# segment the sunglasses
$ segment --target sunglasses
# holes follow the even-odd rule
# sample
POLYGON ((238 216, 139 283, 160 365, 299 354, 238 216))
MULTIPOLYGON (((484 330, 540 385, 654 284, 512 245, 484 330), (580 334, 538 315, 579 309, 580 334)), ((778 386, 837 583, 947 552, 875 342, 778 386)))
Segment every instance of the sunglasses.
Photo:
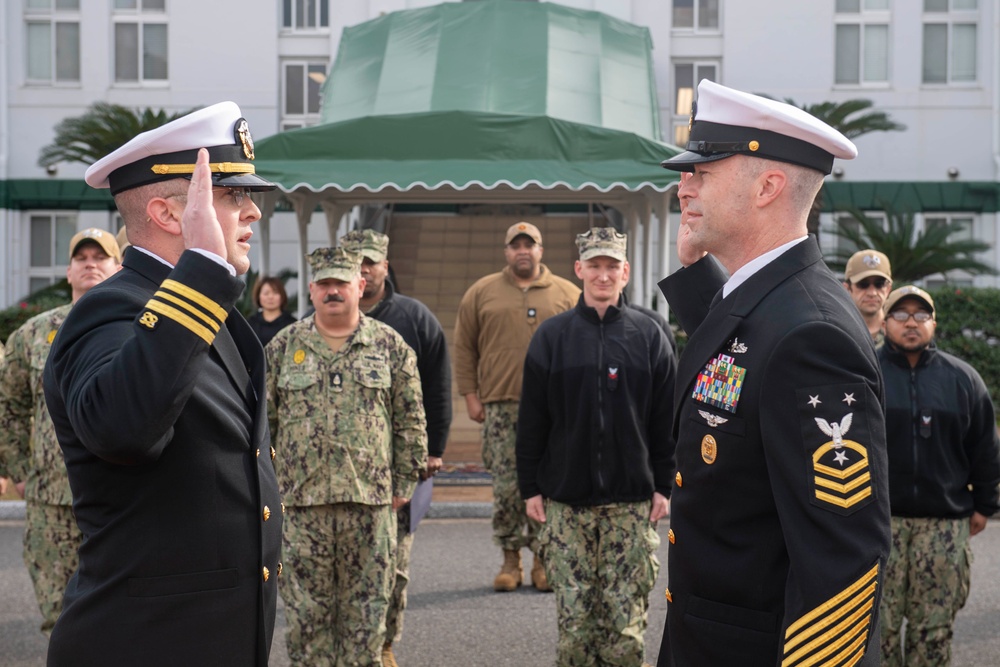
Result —
MULTIPOLYGON (((219 193, 223 196, 230 196, 237 208, 242 208, 245 198, 250 195, 250 191, 244 188, 235 188, 220 186, 213 186, 213 192, 219 193)), ((178 193, 165 196, 165 198, 170 198, 187 199, 187 193, 178 193)))
POLYGON ((896 310, 889 313, 889 317, 898 322, 905 323, 911 316, 916 323, 925 323, 932 318, 932 314, 925 311, 919 311, 912 313, 900 310, 896 310))
POLYGON ((856 287, 862 290, 866 290, 873 285, 880 290, 884 288, 889 282, 884 278, 872 278, 859 281, 854 283, 856 287))

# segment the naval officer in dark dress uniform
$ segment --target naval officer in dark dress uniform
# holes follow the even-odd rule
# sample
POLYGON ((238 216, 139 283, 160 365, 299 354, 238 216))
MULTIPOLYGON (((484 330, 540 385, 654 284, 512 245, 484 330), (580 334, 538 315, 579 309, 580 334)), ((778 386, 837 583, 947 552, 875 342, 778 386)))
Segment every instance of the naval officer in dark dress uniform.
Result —
POLYGON ((244 286, 237 275, 247 272, 250 226, 261 214, 248 193, 275 187, 254 174, 252 138, 236 103, 226 102, 205 108, 137 137, 87 169, 86 180, 92 187, 110 188, 128 228, 130 244, 120 271, 79 300, 55 338, 43 378, 46 400, 67 465, 76 519, 83 533, 79 568, 68 583, 62 613, 50 638, 49 667, 104 665, 178 666, 267 665, 275 617, 282 519, 266 418, 264 353, 259 341, 234 306, 244 286))
POLYGON ((677 245, 683 268, 660 283, 689 339, 679 363, 674 415, 677 469, 672 491, 667 621, 658 661, 660 667, 843 665, 878 665, 878 607, 889 544, 888 492, 881 377, 869 334, 849 296, 825 265, 805 226, 808 210, 835 158, 853 159, 857 149, 843 135, 797 108, 702 81, 687 152, 665 162, 664 167, 687 172, 679 189, 683 215, 677 245))

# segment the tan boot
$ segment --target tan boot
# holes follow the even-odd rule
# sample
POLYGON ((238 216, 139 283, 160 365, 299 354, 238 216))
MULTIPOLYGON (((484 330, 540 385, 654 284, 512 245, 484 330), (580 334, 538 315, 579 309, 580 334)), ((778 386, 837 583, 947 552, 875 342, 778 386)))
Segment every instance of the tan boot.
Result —
POLYGON ((383 667, 399 667, 396 661, 393 653, 391 644, 385 644, 382 650, 382 663, 383 667))
POLYGON ((514 591, 518 587, 522 585, 523 573, 520 551, 504 550, 504 562, 499 572, 494 581, 494 591, 514 591))
POLYGON ((532 568, 530 572, 532 584, 536 589, 542 592, 550 592, 554 589, 548 583, 542 559, 537 555, 535 555, 532 568))

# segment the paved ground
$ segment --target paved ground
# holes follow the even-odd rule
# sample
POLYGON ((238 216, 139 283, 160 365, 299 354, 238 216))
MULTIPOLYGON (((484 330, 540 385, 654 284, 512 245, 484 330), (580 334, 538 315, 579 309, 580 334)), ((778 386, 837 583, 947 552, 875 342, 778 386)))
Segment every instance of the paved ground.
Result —
MULTIPOLYGON (((498 595, 489 588, 500 561, 499 552, 491 545, 488 519, 428 519, 421 525, 414 549, 410 604, 404 637, 396 653, 402 667, 450 667, 468 666, 550 667, 554 662, 557 631, 553 596, 529 588, 498 595)), ((974 541, 973 591, 957 622, 954 667, 980 667, 1000 664, 1000 524, 992 524, 974 541)), ((44 664, 45 641, 37 631, 39 620, 27 575, 20 560, 20 543, 23 525, 20 521, 0 521, 0 667, 39 667, 44 664)), ((655 662, 666 605, 662 595, 665 584, 664 567, 651 599, 650 628, 646 638, 648 660, 655 662)), ((283 645, 284 619, 280 616, 271 665, 287 667, 289 663, 283 645)), ((661 560, 666 556, 666 525, 661 525, 661 560)))

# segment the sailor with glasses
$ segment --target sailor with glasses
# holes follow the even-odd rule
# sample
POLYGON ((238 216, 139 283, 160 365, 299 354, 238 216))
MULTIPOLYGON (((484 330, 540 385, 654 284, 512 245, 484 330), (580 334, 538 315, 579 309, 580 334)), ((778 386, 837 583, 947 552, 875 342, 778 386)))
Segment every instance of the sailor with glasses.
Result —
POLYGON ((876 348, 881 348, 884 343, 883 324, 883 307, 892 287, 891 267, 888 257, 879 251, 871 249, 865 249, 857 252, 851 257, 847 264, 843 283, 862 316, 871 335, 876 348))
POLYGON ((877 352, 884 379, 886 402, 886 426, 892 542, 881 603, 881 644, 883 665, 951 665, 951 643, 955 615, 964 604, 970 591, 970 537, 980 533, 1000 506, 997 489, 1000 482, 1000 441, 997 434, 994 408, 982 378, 969 364, 936 348, 933 341, 936 327, 935 307, 932 297, 919 287, 906 286, 891 292, 886 302, 886 345, 877 352), (904 638, 900 633, 904 618, 907 624, 904 638))

